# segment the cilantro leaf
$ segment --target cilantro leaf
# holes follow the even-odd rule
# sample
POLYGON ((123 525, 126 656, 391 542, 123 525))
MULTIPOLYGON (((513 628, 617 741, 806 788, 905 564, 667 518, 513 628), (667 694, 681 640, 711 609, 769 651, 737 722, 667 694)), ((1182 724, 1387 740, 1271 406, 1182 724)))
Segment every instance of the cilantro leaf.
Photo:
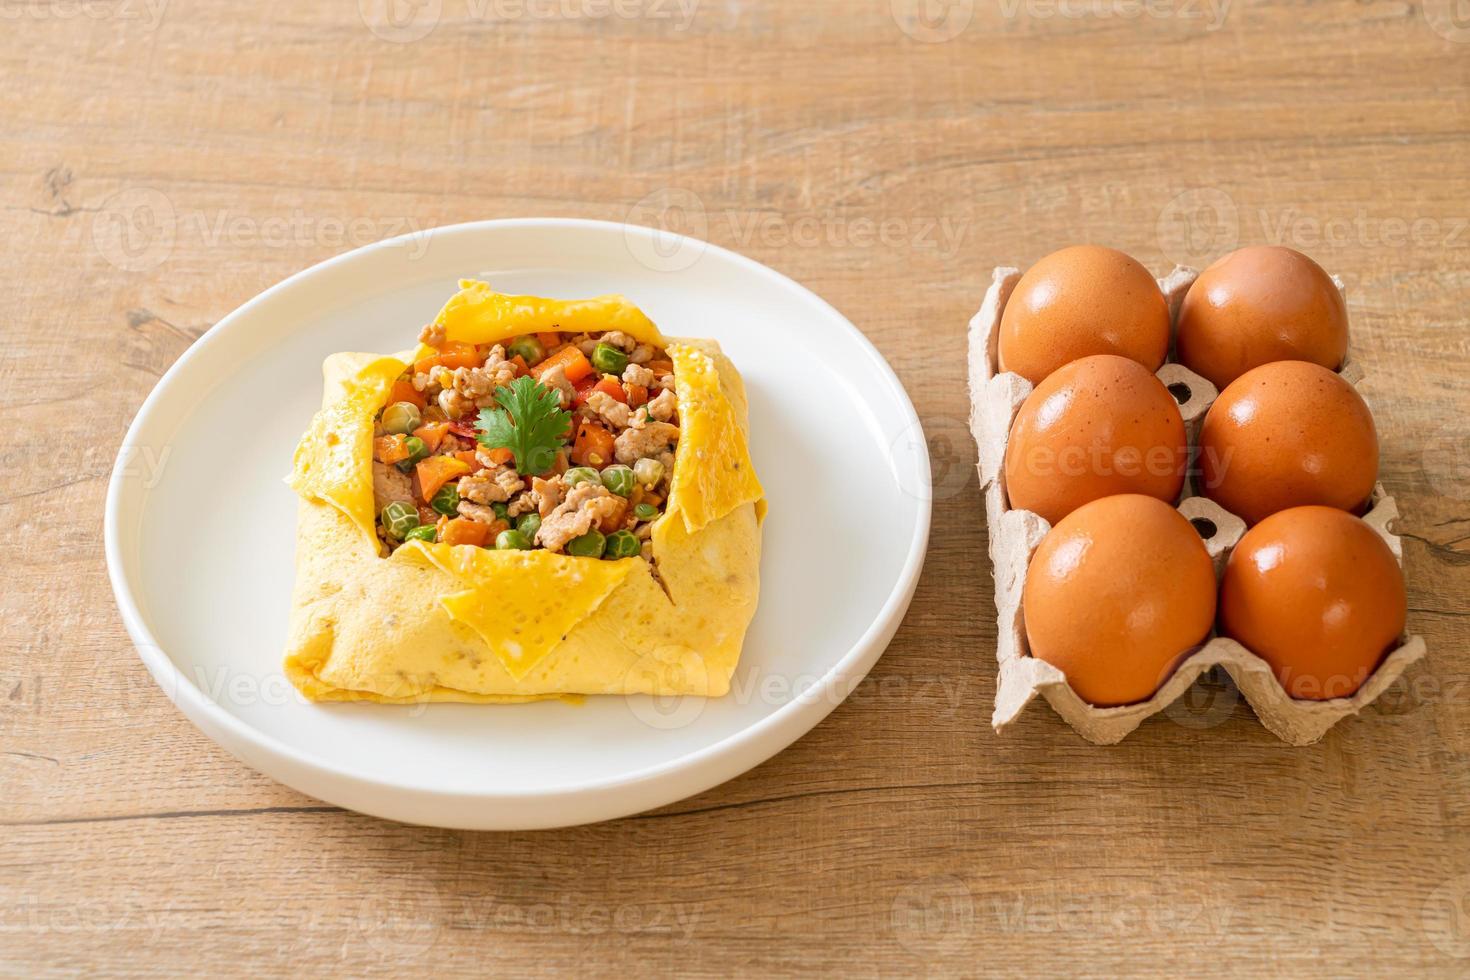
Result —
POLYGON ((494 393, 500 407, 481 409, 478 420, 478 442, 489 449, 510 449, 518 471, 523 474, 538 475, 550 469, 571 431, 571 418, 569 413, 561 409, 558 395, 528 375, 515 379, 510 386, 499 386, 494 393))

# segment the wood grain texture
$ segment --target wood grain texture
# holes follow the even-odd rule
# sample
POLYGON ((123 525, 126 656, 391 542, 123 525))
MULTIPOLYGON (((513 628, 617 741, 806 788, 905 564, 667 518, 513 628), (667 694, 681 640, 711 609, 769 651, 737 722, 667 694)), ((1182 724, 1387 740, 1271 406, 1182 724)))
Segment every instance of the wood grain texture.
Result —
POLYGON ((439 18, 386 29, 358 4, 0 0, 0 232, 8 246, 0 302, 0 562, 0 965, 25 976, 166 972, 385 975, 427 966, 453 972, 992 974, 1463 976, 1470 967, 1470 664, 1470 36, 1447 0, 1088 2, 626 0, 608 17, 598 0, 425 2, 416 9, 439 18), (868 681, 818 729, 761 768, 701 796, 634 819, 544 834, 469 834, 392 825, 317 804, 242 766, 198 733, 151 683, 122 630, 107 583, 99 538, 105 480, 126 425, 162 372, 202 331, 261 289, 318 260, 389 234, 476 218, 531 214, 673 220, 798 278, 847 313, 893 363, 926 423, 939 488, 929 562, 906 623, 868 681), (1383 478, 1401 502, 1413 628, 1431 651, 1390 696, 1306 750, 1275 742, 1226 686, 1208 686, 1113 749, 1087 746, 1041 705, 1002 739, 989 733, 995 622, 959 351, 991 270, 1082 239, 1122 246, 1157 271, 1258 240, 1297 245, 1348 280, 1356 348, 1384 438, 1383 478))

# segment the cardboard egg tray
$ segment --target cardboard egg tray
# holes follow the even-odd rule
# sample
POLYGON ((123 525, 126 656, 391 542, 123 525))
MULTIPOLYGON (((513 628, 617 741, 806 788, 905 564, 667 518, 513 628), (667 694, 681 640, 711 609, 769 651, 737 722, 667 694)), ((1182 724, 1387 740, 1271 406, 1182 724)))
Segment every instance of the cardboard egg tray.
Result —
MULTIPOLYGON (((1036 513, 1009 506, 1003 465, 1011 423, 1033 386, 1021 376, 998 370, 998 329, 1004 307, 1022 272, 1014 267, 996 268, 981 309, 969 323, 970 427, 979 449, 979 473, 985 497, 998 620, 998 682, 992 726, 998 733, 1004 730, 1039 693, 1084 739, 1097 744, 1117 744, 1149 717, 1167 708, 1207 670, 1220 665, 1230 676, 1265 727, 1291 745, 1306 745, 1318 741, 1333 724, 1370 704, 1426 651, 1422 637, 1406 634, 1353 696, 1321 702, 1290 698, 1267 663, 1234 640, 1212 634, 1146 702, 1104 709, 1087 704, 1072 691, 1060 669, 1029 655, 1023 622, 1022 591, 1030 558, 1051 526, 1036 513)), ((1205 497, 1196 496, 1187 478, 1178 509, 1199 530, 1220 577, 1231 549, 1245 532, 1244 522, 1205 497)), ((1208 381, 1170 360, 1156 374, 1179 401, 1191 450, 1195 445, 1204 416, 1218 393, 1208 381)), ((1398 515, 1394 499, 1376 484, 1365 520, 1382 536, 1402 565, 1401 542, 1388 528, 1398 515)), ((1159 282, 1176 328, 1180 303, 1198 272, 1179 266, 1159 282)), ((1356 386, 1362 377, 1349 350, 1340 374, 1356 386)))

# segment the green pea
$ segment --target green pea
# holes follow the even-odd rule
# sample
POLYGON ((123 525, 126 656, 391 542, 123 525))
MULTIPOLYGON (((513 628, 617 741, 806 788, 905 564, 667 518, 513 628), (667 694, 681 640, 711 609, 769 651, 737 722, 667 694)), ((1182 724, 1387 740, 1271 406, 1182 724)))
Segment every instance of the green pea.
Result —
POLYGON ((381 520, 385 529, 390 536, 403 541, 408 532, 419 525, 417 510, 411 504, 401 501, 395 501, 385 506, 381 513, 381 520))
POLYGON ((639 483, 646 488, 651 488, 657 485, 664 476, 664 466, 658 459, 646 458, 637 461, 634 466, 634 474, 639 483))
POLYGON ((535 537, 541 526, 541 516, 535 512, 521 515, 516 522, 516 529, 528 538, 534 541, 535 537))
POLYGON ((605 343, 598 343, 591 357, 591 361, 594 368, 603 373, 621 376, 628 363, 628 355, 617 348, 605 343))
POLYGON ((531 540, 519 530, 509 529, 499 533, 494 543, 497 550, 529 550, 533 547, 531 540))
POLYGON ((535 336, 525 335, 515 339, 506 348, 507 355, 512 358, 518 355, 522 357, 528 366, 534 366, 546 357, 545 349, 535 336))
POLYGON ((607 540, 605 557, 610 560, 614 560, 636 556, 641 552, 641 541, 629 530, 620 530, 613 533, 607 540))
POLYGON ((498 519, 502 520, 509 521, 508 508, 504 502, 493 502, 490 506, 498 519))
POLYGON ((635 517, 641 521, 651 521, 658 517, 660 512, 658 508, 651 504, 641 503, 635 506, 634 511, 635 517))
POLYGON ((437 528, 433 525, 419 525, 411 530, 405 535, 404 540, 419 540, 431 543, 437 541, 437 528))
POLYGON ((580 466, 568 469, 563 477, 564 484, 569 488, 573 487, 581 483, 586 482, 597 484, 601 484, 602 480, 597 470, 590 467, 580 466))
POLYGON ((405 473, 411 471, 416 464, 429 455, 428 447, 422 440, 414 436, 408 436, 405 442, 405 447, 410 455, 397 463, 398 468, 405 473))
POLYGON ((620 464, 616 464, 603 469, 600 474, 601 481, 605 487, 617 495, 626 497, 632 492, 635 482, 634 472, 630 467, 620 464))
POLYGON ((430 502, 430 507, 440 514, 452 517, 456 516, 460 499, 456 484, 452 483, 445 483, 436 493, 430 502))
POLYGON ((566 551, 569 555, 581 557, 602 558, 606 545, 606 539, 603 534, 594 530, 572 539, 566 546, 566 551))
POLYGON ((387 433, 407 435, 422 425, 421 412, 412 402, 397 402, 387 407, 384 411, 382 417, 382 426, 387 433))

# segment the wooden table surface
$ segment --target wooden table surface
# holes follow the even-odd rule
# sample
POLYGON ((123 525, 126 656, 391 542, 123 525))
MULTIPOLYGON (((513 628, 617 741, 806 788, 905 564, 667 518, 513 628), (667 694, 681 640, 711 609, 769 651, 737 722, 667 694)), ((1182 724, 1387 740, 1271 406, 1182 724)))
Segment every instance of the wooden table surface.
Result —
POLYGON ((0 297, 0 499, 3 637, 0 641, 0 970, 17 975, 169 972, 386 975, 403 971, 653 973, 1460 975, 1470 972, 1470 320, 1470 28, 1451 0, 997 0, 828 0, 419 0, 385 20, 384 4, 129 0, 0 0, 0 230, 7 245, 0 297), (765 765, 703 795, 636 818, 551 833, 462 833, 397 825, 324 806, 244 767, 193 728, 149 679, 122 628, 106 577, 100 538, 105 481, 126 425, 160 375, 205 329, 262 289, 319 260, 387 235, 471 219, 524 214, 674 222, 794 276, 846 313, 892 362, 926 423, 938 490, 928 564, 904 627, 867 681, 816 730, 765 765), (1117 245, 1159 272, 1255 241, 1303 248, 1347 281, 1355 341, 1384 442, 1382 478, 1400 499, 1411 614, 1431 653, 1381 702, 1307 749, 1277 743, 1225 686, 1211 686, 1112 749, 1085 745, 1041 703, 1003 737, 992 735, 994 612, 959 350, 992 268, 1086 239, 1117 245))

